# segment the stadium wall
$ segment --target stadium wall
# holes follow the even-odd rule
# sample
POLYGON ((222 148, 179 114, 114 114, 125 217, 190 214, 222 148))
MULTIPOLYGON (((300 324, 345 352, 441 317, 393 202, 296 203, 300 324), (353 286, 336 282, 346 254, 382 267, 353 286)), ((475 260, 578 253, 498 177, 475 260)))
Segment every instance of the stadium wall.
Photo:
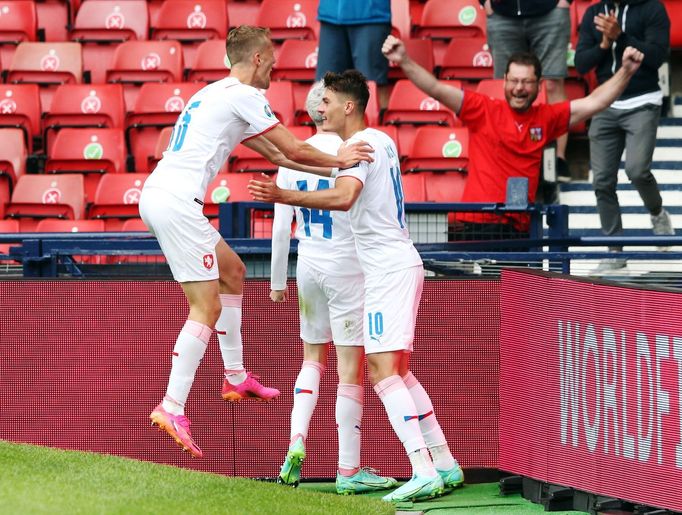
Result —
MULTIPOLYGON (((275 305, 269 300, 269 282, 249 280, 245 288, 243 331, 246 367, 262 376, 264 383, 281 388, 281 398, 269 404, 244 401, 234 406, 220 400, 222 368, 216 336, 212 337, 185 410, 191 419, 193 433, 205 456, 197 461, 180 452, 170 438, 151 429, 147 416, 163 395, 170 366, 172 345, 186 317, 186 304, 180 287, 174 282, 126 281, 0 280, 0 349, 0 439, 124 456, 222 474, 252 477, 275 477, 286 450, 294 381, 300 366, 302 351, 298 336, 298 313, 293 283, 289 302, 275 305)), ((495 280, 431 280, 426 282, 417 329, 412 370, 430 393, 437 415, 454 453, 465 468, 498 468, 498 440, 499 282, 495 280)), ((322 382, 320 400, 310 428, 304 478, 330 478, 335 476, 337 442, 334 415, 336 385, 334 353, 322 382)), ((363 464, 377 468, 384 474, 407 478, 411 470, 403 449, 389 425, 381 403, 367 383, 363 425, 363 464)))

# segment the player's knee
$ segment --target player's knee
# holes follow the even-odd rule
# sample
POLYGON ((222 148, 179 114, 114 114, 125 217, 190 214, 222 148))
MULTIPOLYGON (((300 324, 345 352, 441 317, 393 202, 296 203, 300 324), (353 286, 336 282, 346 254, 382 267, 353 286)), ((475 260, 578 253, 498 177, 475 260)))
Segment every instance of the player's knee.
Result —
POLYGON ((230 266, 220 270, 220 279, 221 286, 229 291, 241 290, 246 274, 246 267, 242 260, 238 260, 231 264, 230 266))

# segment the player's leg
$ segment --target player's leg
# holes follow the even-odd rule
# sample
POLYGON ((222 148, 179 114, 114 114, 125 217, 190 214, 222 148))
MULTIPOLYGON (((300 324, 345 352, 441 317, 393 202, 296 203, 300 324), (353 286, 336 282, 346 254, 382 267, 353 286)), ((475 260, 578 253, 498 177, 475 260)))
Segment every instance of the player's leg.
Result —
POLYGON ((261 385, 257 376, 245 371, 243 363, 243 350, 241 332, 243 289, 244 278, 246 273, 245 264, 221 237, 215 247, 219 271, 220 298, 220 312, 215 325, 225 370, 225 376, 221 394, 224 400, 234 402, 247 398, 254 398, 261 401, 269 401, 279 396, 279 390, 261 385))
POLYGON ((417 308, 414 304, 420 298, 423 281, 423 268, 418 266, 377 277, 366 277, 365 318, 365 345, 370 381, 385 407, 390 423, 403 445, 412 465, 413 475, 410 481, 385 497, 384 501, 398 501, 429 498, 442 494, 444 485, 432 462, 419 425, 419 414, 413 399, 400 374, 400 368, 404 353, 412 350, 417 308))

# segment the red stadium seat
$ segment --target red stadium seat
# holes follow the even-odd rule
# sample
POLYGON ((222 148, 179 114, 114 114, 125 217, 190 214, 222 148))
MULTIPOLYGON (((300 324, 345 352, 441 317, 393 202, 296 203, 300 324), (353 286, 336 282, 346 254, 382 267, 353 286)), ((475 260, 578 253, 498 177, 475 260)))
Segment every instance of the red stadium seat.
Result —
POLYGON ((464 81, 477 81, 481 79, 489 79, 493 78, 493 59, 489 47, 485 38, 457 38, 451 40, 442 61, 439 76, 442 79, 456 79, 464 81))
POLYGON ((281 48, 278 53, 277 60, 272 71, 272 80, 280 80, 303 81, 313 82, 315 78, 318 54, 318 45, 317 41, 311 40, 288 40, 283 43, 281 48))
POLYGON ((162 128, 159 134, 153 156, 148 159, 148 168, 151 172, 154 169, 163 156, 163 153, 168 147, 173 128, 172 126, 162 128))
POLYGON ((226 77, 229 73, 229 69, 227 63, 225 41, 221 40, 208 40, 203 42, 198 46, 194 64, 195 65, 188 70, 187 81, 202 81, 207 83, 216 81, 226 77))
POLYGON ((287 81, 272 81, 268 89, 263 91, 276 117, 285 125, 293 125, 295 120, 294 97, 293 86, 291 82, 287 81))
POLYGON ((412 174, 402 174, 401 179, 403 190, 404 202, 409 203, 426 202, 426 192, 424 180, 424 175, 419 173, 412 174))
POLYGON ((255 25, 269 28, 272 40, 277 43, 290 39, 317 40, 319 35, 319 23, 317 19, 318 0, 262 0, 255 25))
MULTIPOLYGON (((18 233, 20 230, 20 225, 18 220, 4 220, 0 219, 0 233, 18 233)), ((0 254, 9 254, 10 247, 16 244, 11 243, 0 243, 0 254)), ((12 263, 12 260, 4 260, 0 259, 0 263, 12 263)))
POLYGON ((229 25, 225 0, 165 0, 161 6, 157 17, 151 28, 152 39, 163 40, 173 39, 181 42, 184 53, 184 65, 189 69, 193 68, 198 47, 205 40, 220 40, 224 45, 229 25))
POLYGON ((105 224, 103 220, 90 220, 86 219, 74 220, 44 219, 37 223, 36 232, 66 232, 70 233, 87 232, 105 232, 105 224))
MULTIPOLYGON (((229 168, 230 172, 242 173, 243 172, 254 172, 273 173, 277 172, 278 166, 274 164, 257 152, 239 143, 229 157, 229 168)), ((302 126, 287 127, 298 139, 304 140, 310 137, 314 132, 312 127, 302 126)))
POLYGON ((468 166, 468 144, 469 138, 467 129, 460 127, 456 128, 444 127, 421 127, 416 131, 412 149, 405 159, 402 166, 403 173, 430 171, 458 171, 463 172, 468 166))
POLYGON ((83 64, 84 70, 89 71, 92 83, 100 83, 105 81, 106 71, 110 66, 117 44, 129 40, 146 40, 149 26, 147 3, 143 0, 127 0, 123 2, 116 0, 88 0, 78 9, 73 28, 70 32, 70 40, 83 43, 83 64))
POLYGON ((70 128, 60 130, 55 137, 55 141, 45 165, 45 174, 84 173, 84 189, 87 202, 93 202, 99 181, 104 174, 121 173, 125 171, 125 161, 126 155, 124 134, 122 129, 102 128, 70 128))
MULTIPOLYGON (((429 39, 405 39, 403 41, 410 58, 427 70, 432 72, 435 65, 433 51, 433 42, 429 39)), ((392 62, 389 66, 388 79, 405 79, 406 77, 401 67, 392 62)))
POLYGON ((682 2, 679 0, 665 0, 663 3, 668 13, 671 24, 670 31, 670 46, 674 49, 682 49, 682 2))
POLYGON ((3 2, 0 15, 0 62, 6 63, 10 63, 17 45, 24 41, 37 41, 37 13, 34 0, 14 0, 9 2, 3 2))
POLYGON ((191 96, 202 88, 205 84, 196 82, 192 83, 182 82, 178 83, 147 83, 143 84, 133 109, 128 115, 125 124, 128 149, 134 160, 134 170, 138 172, 149 172, 149 158, 153 156, 160 131, 165 127, 174 125, 178 116, 191 96))
POLYGON ((38 28, 45 33, 45 41, 51 42, 68 41, 68 33, 67 28, 73 24, 75 13, 78 9, 80 4, 80 0, 37 0, 36 5, 38 28))
POLYGON ((178 41, 127 41, 118 45, 114 53, 113 60, 110 67, 106 72, 106 82, 124 84, 124 90, 126 105, 129 110, 133 108, 140 86, 147 82, 181 82, 183 75, 183 60, 182 47, 178 41))
POLYGON ((250 25, 257 18, 261 0, 227 0, 228 17, 230 23, 230 27, 237 27, 241 25, 250 25))
POLYGON ((126 219, 139 218, 138 204, 142 188, 149 174, 137 173, 126 173, 122 174, 105 174, 100 181, 93 204, 88 208, 88 219, 104 219, 107 231, 117 231, 121 229, 126 219))
POLYGON ((402 158, 403 154, 400 147, 398 130, 397 126, 393 125, 383 125, 379 126, 372 126, 372 128, 379 130, 383 132, 389 136, 394 142, 396 146, 398 151, 398 155, 402 158))
POLYGON ((24 135, 21 129, 11 128, 0 129, 0 219, 4 218, 5 206, 10 200, 12 192, 19 177, 25 174, 26 168, 27 149, 25 144, 24 135))
POLYGON ((78 174, 65 174, 61 175, 24 175, 20 177, 12 194, 11 201, 6 210, 6 218, 19 220, 21 232, 29 232, 34 230, 39 220, 45 218, 71 219, 70 220, 83 218, 84 206, 83 175, 78 174))
POLYGON ((486 15, 484 9, 477 0, 427 0, 419 24, 414 27, 414 38, 431 38, 434 42, 434 56, 436 65, 440 65, 450 39, 455 38, 486 37, 486 15))
POLYGON ((30 83, 35 83, 42 86, 40 91, 42 110, 49 111, 52 96, 58 84, 82 82, 82 64, 81 47, 79 43, 67 42, 50 43, 44 42, 24 42, 19 44, 13 58, 12 63, 8 70, 6 82, 11 84, 30 83))
POLYGON ((460 202, 466 181, 466 175, 458 172, 422 172, 425 184, 427 201, 441 203, 451 203, 460 202))
POLYGON ((132 218, 128 219, 122 224, 121 229, 122 232, 150 232, 146 225, 141 218, 132 218))
POLYGON ((39 88, 38 84, 20 84, 12 85, 0 84, 0 127, 7 128, 18 128, 22 130, 28 152, 32 154, 34 147, 34 138, 39 143, 41 136, 40 122, 41 116, 41 104, 39 88))
POLYGON ((44 145, 50 155, 54 133, 62 128, 85 127, 112 128, 122 128, 125 111, 125 105, 122 86, 118 84, 65 84, 58 87, 55 92, 49 112, 43 118, 44 145))

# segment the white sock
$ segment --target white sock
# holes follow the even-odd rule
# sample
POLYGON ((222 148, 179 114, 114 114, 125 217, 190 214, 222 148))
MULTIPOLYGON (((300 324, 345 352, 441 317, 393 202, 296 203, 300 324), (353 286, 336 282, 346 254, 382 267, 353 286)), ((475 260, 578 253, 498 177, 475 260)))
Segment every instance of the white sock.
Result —
POLYGON ((413 472, 421 476, 434 477, 438 474, 433 464, 426 448, 422 448, 407 455, 413 468, 413 472))
POLYGON ((319 397, 319 386, 321 377, 325 367, 320 363, 316 361, 304 361, 295 383, 294 390, 294 401, 291 416, 290 446, 300 435, 306 441, 310 422, 319 397))
POLYGON ((232 294, 220 294, 220 299, 222 307, 221 313, 216 323, 216 329, 225 370, 225 376, 231 384, 235 385, 243 382, 247 376, 243 364, 243 349, 241 335, 242 301, 242 295, 232 294))
POLYGON ((419 425, 426 444, 431 453, 435 467, 439 470, 450 470, 455 466, 456 462, 450 451, 444 434, 436 418, 432 403, 426 391, 420 383, 409 370, 408 373, 402 378, 415 404, 420 418, 419 425))
POLYGON ((417 410, 413 400, 400 376, 396 375, 385 378, 373 387, 383 403, 394 431, 402 443, 408 455, 419 449, 427 448, 419 427, 417 410))
POLYGON ((173 350, 172 365, 167 390, 162 405, 165 410, 174 415, 183 415, 186 401, 194 379, 195 373, 204 355, 212 330, 208 326, 191 320, 187 320, 179 334, 173 350))
POLYGON ((338 466, 339 472, 343 475, 351 476, 359 470, 360 464, 361 442, 361 423, 363 411, 363 387, 355 384, 339 384, 337 388, 336 408, 335 413, 338 434, 339 456, 338 466))

